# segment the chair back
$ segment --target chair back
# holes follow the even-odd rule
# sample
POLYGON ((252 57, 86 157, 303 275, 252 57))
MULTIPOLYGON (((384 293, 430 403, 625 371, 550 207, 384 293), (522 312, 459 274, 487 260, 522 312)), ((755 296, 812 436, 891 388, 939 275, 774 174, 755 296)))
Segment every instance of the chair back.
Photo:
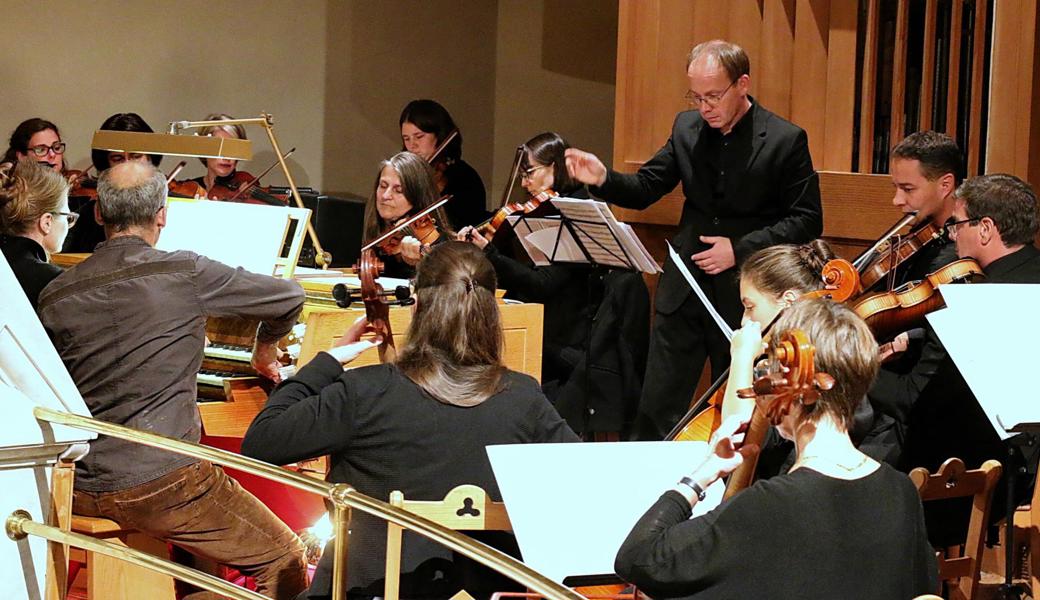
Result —
MULTIPOLYGON (((475 485, 464 484, 451 489, 443 499, 434 501, 406 500, 401 491, 393 491, 390 495, 389 503, 454 530, 467 531, 511 531, 512 529, 504 503, 490 500, 485 490, 475 485)), ((386 556, 384 600, 399 600, 402 532, 403 528, 388 521, 387 526, 387 551, 386 556)))
POLYGON ((968 532, 962 555, 958 557, 947 557, 943 551, 937 551, 939 578, 950 583, 950 599, 973 599, 977 590, 981 568, 982 548, 994 489, 1001 475, 1002 466, 997 460, 987 460, 979 469, 967 470, 962 460, 957 458, 950 458, 943 463, 937 473, 931 475, 928 470, 920 467, 912 470, 909 476, 917 488, 923 502, 963 497, 974 497, 969 520, 968 532))

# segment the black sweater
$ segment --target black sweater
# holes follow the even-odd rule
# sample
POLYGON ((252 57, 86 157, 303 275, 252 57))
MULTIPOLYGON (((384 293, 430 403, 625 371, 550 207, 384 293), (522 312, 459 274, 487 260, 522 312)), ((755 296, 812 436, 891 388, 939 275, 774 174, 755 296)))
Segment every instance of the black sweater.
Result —
MULTIPOLYGON (((484 446, 498 444, 578 441, 575 435, 542 395, 534 378, 508 371, 501 391, 477 406, 466 408, 441 403, 429 396, 391 364, 377 365, 344 371, 332 356, 320 352, 316 358, 276 389, 245 435, 241 453, 280 465, 329 453, 331 462, 328 481, 349 483, 362 493, 386 501, 393 490, 401 490, 407 500, 439 500, 455 486, 466 483, 482 486, 494 500, 501 498, 484 446)), ((402 594, 412 597, 449 597, 463 587, 480 592, 486 579, 456 559, 453 566, 451 552, 438 544, 405 532, 402 556, 402 594), (431 581, 438 577, 445 590, 431 581)), ((382 596, 386 532, 384 521, 355 512, 351 528, 348 581, 351 592, 382 596)), ((314 598, 331 593, 331 550, 320 565, 309 593, 314 598)))
POLYGON ((61 268, 48 262, 46 252, 40 244, 29 238, 17 236, 0 235, 0 249, 7 260, 15 276, 29 300, 33 308, 37 309, 39 295, 43 288, 52 280, 63 272, 61 268))
POLYGON ((707 514, 691 520, 691 505, 679 493, 668 490, 635 526, 618 553, 615 566, 620 575, 657 599, 684 598, 860 599, 905 600, 938 590, 935 560, 925 534, 921 502, 909 479, 883 463, 876 472, 856 480, 835 479, 808 468, 759 482, 707 514))

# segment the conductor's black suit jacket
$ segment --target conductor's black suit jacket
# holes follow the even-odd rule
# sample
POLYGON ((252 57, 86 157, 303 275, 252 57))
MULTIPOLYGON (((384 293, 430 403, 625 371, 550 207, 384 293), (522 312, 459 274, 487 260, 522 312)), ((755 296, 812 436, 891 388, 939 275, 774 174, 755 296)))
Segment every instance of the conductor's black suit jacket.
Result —
MULTIPOLYGON (((743 119, 753 119, 749 147, 737 148, 742 166, 728 174, 722 202, 716 201, 711 191, 715 177, 707 148, 709 135, 716 135, 696 111, 681 112, 676 116, 669 141, 633 175, 610 171, 604 185, 592 190, 594 194, 616 205, 636 209, 646 208, 681 183, 685 198, 678 233, 672 243, 693 274, 720 302, 726 302, 731 294, 710 291, 723 278, 728 289, 734 287, 735 277, 730 270, 713 277, 699 270, 690 259, 691 255, 709 247, 699 241, 699 236, 722 236, 730 238, 738 265, 755 250, 782 243, 805 243, 820 236, 823 225, 819 183, 812 164, 805 131, 754 103, 743 119)), ((655 309, 669 315, 680 307, 692 291, 671 261, 667 260, 656 292, 655 309)), ((739 305, 728 310, 719 307, 725 315, 739 309, 739 305)))

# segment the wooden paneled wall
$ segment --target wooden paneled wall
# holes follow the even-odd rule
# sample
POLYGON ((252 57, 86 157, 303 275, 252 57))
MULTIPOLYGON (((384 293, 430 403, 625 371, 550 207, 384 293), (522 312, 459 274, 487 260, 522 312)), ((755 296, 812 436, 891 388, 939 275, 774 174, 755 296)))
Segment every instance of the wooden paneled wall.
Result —
MULTIPOLYGON (((712 0, 620 0, 613 168, 623 172, 634 172, 667 140, 676 112, 688 109, 682 95, 687 91, 686 55, 695 43, 719 37, 743 45, 751 59, 751 92, 762 105, 806 129, 816 169, 837 172, 834 180, 822 175, 826 236, 849 251, 870 241, 901 216, 888 202, 892 191, 883 177, 873 176, 860 180, 837 177, 853 170, 854 127, 857 116, 857 52, 860 3, 856 0, 732 0, 722 3, 712 0), (863 219, 847 219, 842 215, 864 215, 863 219)), ((1037 10, 1035 0, 1001 0, 996 4, 987 136, 986 171, 1009 171, 1040 185, 1040 126, 1031 111, 1040 105, 1040 87, 1033 75, 1038 71, 1037 10)), ((678 220, 682 198, 678 189, 645 211, 617 210, 620 218, 636 225, 655 255, 678 220)), ((872 69, 870 56, 864 56, 863 70, 872 69)))

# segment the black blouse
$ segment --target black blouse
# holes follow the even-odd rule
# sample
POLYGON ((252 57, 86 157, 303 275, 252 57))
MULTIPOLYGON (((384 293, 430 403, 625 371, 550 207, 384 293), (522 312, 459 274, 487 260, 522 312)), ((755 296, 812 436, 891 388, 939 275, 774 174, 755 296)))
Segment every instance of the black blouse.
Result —
POLYGON ((42 246, 34 240, 25 237, 1 235, 0 240, 0 249, 7 260, 16 278, 20 283, 34 310, 37 308, 38 297, 43 289, 52 280, 64 271, 61 268, 48 262, 47 254, 42 246))

